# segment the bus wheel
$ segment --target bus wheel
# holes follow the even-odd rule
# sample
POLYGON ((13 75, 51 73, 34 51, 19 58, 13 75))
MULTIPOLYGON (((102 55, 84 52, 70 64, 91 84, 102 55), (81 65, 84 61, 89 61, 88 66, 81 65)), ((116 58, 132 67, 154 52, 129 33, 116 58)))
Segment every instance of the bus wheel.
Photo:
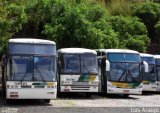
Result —
POLYGON ((50 103, 50 99, 44 99, 45 104, 46 103, 50 103))
POLYGON ((11 100, 9 99, 5 99, 4 102, 4 104, 8 105, 11 104, 11 100))
POLYGON ((90 93, 86 93, 86 98, 90 98, 91 96, 91 94, 90 93))
POLYGON ((125 94, 123 95, 125 98, 129 97, 129 94, 125 94))

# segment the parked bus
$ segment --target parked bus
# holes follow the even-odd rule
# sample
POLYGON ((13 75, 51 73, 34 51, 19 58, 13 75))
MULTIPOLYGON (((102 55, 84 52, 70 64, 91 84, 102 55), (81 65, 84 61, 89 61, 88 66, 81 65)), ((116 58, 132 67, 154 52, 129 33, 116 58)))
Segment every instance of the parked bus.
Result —
POLYGON ((147 73, 143 73, 143 82, 142 80, 143 84, 143 91, 156 91, 157 90, 157 86, 156 81, 157 81, 156 66, 154 56, 150 54, 142 53, 140 54, 141 58, 142 61, 146 61, 148 63, 149 71, 147 73))
POLYGON ((156 69, 157 79, 157 91, 160 92, 160 55, 154 55, 156 65, 156 69))
POLYGON ((142 80, 142 76, 143 66, 141 65, 144 65, 146 73, 148 70, 148 64, 145 62, 141 62, 140 56, 139 52, 131 50, 119 49, 98 49, 97 52, 99 61, 99 69, 101 72, 100 76, 101 80, 100 87, 100 92, 102 92, 108 94, 122 94, 127 97, 130 94, 141 94, 142 92, 142 85, 143 87, 142 80))
POLYGON ((56 73, 57 72, 56 65, 57 67, 56 60, 57 53, 56 50, 56 46, 55 42, 46 40, 36 39, 10 39, 8 45, 8 54, 7 56, 5 69, 4 80, 3 80, 5 84, 4 83, 5 88, 6 100, 7 101, 11 99, 44 99, 45 102, 49 103, 51 99, 55 99, 57 94, 57 88, 56 73))
POLYGON ((90 96, 90 92, 98 92, 98 86, 99 82, 98 77, 98 69, 97 54, 95 50, 86 49, 82 48, 64 48, 58 50, 58 62, 59 68, 58 73, 59 85, 58 92, 62 93, 63 92, 83 92, 90 96))

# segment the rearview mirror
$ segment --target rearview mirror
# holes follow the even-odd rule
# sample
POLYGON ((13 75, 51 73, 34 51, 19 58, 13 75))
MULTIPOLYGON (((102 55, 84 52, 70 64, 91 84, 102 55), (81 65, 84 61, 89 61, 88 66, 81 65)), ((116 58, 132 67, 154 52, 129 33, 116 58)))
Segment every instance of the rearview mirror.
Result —
POLYGON ((144 72, 148 72, 149 70, 148 63, 145 61, 143 61, 144 68, 144 72))
POLYGON ((106 71, 110 71, 110 63, 107 59, 106 62, 106 71))

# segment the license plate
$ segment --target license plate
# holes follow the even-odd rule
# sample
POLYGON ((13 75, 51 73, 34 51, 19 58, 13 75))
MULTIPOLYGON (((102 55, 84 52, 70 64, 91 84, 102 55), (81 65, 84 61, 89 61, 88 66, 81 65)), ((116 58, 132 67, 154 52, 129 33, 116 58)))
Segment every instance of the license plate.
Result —
POLYGON ((129 90, 123 90, 124 95, 125 94, 129 94, 129 90))
POLYGON ((65 89, 62 91, 66 92, 69 92, 69 89, 65 89))

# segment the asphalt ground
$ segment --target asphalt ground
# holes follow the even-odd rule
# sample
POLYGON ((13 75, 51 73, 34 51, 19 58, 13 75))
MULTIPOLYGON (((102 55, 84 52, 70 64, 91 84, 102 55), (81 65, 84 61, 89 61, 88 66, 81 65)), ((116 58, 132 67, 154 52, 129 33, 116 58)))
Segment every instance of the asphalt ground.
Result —
POLYGON ((128 97, 124 97, 121 95, 113 95, 97 94, 92 94, 91 98, 85 97, 85 94, 78 94, 70 93, 57 98, 56 100, 52 100, 49 104, 46 103, 42 100, 13 100, 8 104, 6 104, 4 100, 5 100, 1 95, 0 100, 0 113, 160 113, 160 94, 158 93, 147 93, 143 95, 131 95, 128 97))

